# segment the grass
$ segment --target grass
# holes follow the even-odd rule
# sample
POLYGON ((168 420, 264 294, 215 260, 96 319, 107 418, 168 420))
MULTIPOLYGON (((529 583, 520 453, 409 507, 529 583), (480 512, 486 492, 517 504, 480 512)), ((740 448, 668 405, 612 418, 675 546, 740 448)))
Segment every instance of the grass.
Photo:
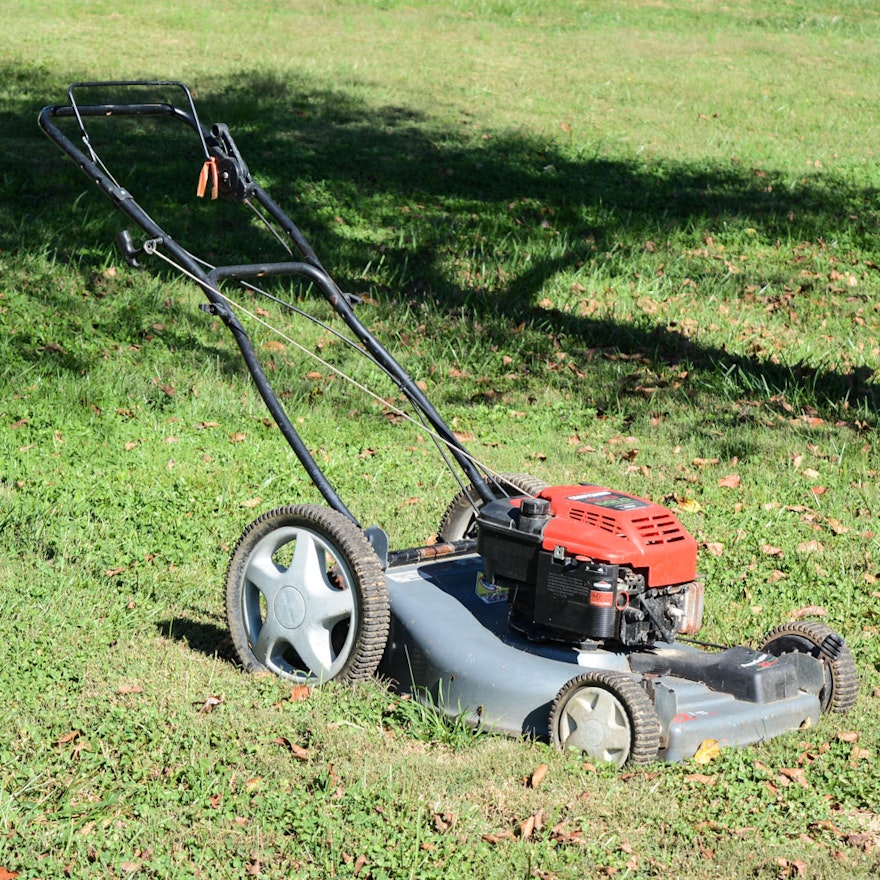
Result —
MULTIPOLYGON (((111 4, 25 1, 1 34, 0 139, 6 159, 0 181, 0 639, 0 691, 7 709, 0 731, 0 868, 24 878, 112 876, 607 877, 871 877, 877 872, 878 733, 878 391, 877 158, 878 12, 867 2, 710 3, 348 2, 281 4, 143 2, 135 22, 111 4), (751 643, 798 609, 817 605, 853 647, 863 684, 855 712, 759 747, 727 752, 709 765, 660 766, 621 775, 532 744, 473 734, 375 686, 321 689, 298 701, 282 681, 241 675, 228 656, 221 589, 229 550, 248 521, 274 505, 318 499, 269 421, 225 332, 197 309, 197 292, 159 266, 140 274, 123 265, 111 245, 122 220, 36 129, 39 107, 62 101, 70 81, 135 76, 180 77, 194 87, 203 118, 228 122, 252 170, 295 219, 344 287, 370 297, 360 314, 415 375, 476 454, 502 472, 530 472, 551 482, 588 479, 669 503, 700 541, 710 640, 751 643), (526 784, 540 763, 550 768, 541 787, 526 784)), ((425 442, 310 362, 254 331, 286 402, 328 474, 362 522, 381 522, 397 547, 423 543, 455 490, 425 442)), ((197 161, 163 135, 111 165, 186 245, 237 257, 246 244, 230 232, 227 208, 193 203, 197 161)), ((296 337, 359 377, 367 375, 323 330, 297 324, 296 337)), ((308 290, 300 302, 322 311, 308 290)))

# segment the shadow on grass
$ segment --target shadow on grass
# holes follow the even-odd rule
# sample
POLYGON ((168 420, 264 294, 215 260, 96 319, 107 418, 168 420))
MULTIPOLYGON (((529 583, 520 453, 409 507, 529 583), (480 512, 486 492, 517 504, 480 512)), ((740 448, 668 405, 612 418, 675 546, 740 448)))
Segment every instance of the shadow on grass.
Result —
POLYGON ((229 634, 226 629, 214 624, 183 617, 156 622, 156 629, 165 638, 184 643, 192 650, 210 657, 215 657, 231 663, 237 663, 229 634))
MULTIPOLYGON (((438 322, 447 311, 466 307, 470 314, 506 318, 512 327, 524 322, 575 338, 586 347, 644 354, 663 363, 688 362, 688 369, 739 377, 744 389, 787 390, 815 406, 848 404, 875 415, 878 401, 865 365, 846 372, 801 365, 782 365, 704 344, 670 327, 578 316, 544 308, 534 300, 545 281, 597 253, 637 254, 649 242, 691 229, 697 242, 705 230, 729 227, 759 229, 765 239, 789 242, 839 240, 867 250, 873 236, 877 191, 822 172, 794 182, 771 170, 750 169, 731 162, 722 167, 669 162, 651 164, 578 154, 524 135, 489 131, 475 138, 475 120, 464 118, 458 131, 402 107, 369 105, 347 90, 323 88, 306 79, 245 72, 199 85, 195 96, 203 122, 227 121, 251 170, 283 208, 297 210, 294 218, 342 286, 371 261, 381 261, 397 284, 382 294, 393 301, 432 303, 438 322), (466 237, 473 247, 527 249, 541 240, 548 216, 560 242, 552 249, 536 247, 537 256, 505 280, 503 296, 462 286, 449 276, 445 259, 466 237), (395 230, 401 244, 377 248, 362 231, 352 236, 350 228, 395 230), (358 218, 350 226, 339 214, 358 218)), ((0 147, 7 158, 0 190, 0 248, 40 250, 89 272, 106 262, 109 243, 123 224, 109 206, 101 206, 80 173, 41 135, 34 120, 42 104, 65 101, 67 81, 43 69, 0 69, 7 86, 0 111, 0 147)), ((159 154, 172 153, 172 174, 148 193, 159 209, 170 209, 170 192, 181 192, 189 201, 184 209, 170 211, 176 237, 198 254, 229 246, 228 263, 241 258, 227 205, 207 216, 205 204, 190 205, 199 161, 182 160, 171 144, 153 143, 159 154)), ((142 324, 150 319, 146 304, 128 317, 142 324)), ((46 290, 42 295, 60 307, 61 294, 46 290)))

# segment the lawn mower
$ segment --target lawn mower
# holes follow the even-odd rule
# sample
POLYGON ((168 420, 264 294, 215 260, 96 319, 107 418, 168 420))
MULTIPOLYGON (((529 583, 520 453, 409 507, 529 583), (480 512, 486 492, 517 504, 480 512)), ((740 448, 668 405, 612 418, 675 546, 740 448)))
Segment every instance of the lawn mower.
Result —
MULTIPOLYGON (((45 107, 38 117, 42 129, 140 231, 136 237, 124 229, 116 239, 125 261, 138 267, 145 258, 158 258, 198 286, 207 300, 201 308, 229 329, 271 417, 324 500, 324 505, 294 504, 266 512, 246 527, 230 556, 225 595, 228 626, 239 662, 248 671, 267 670, 300 683, 355 682, 377 675, 401 691, 486 730, 541 738, 618 766, 690 759, 707 740, 725 746, 751 744, 814 724, 824 712, 844 712, 854 704, 859 686, 853 656, 842 638, 823 623, 805 620, 783 623, 761 639, 757 649, 702 644, 694 639, 702 620, 703 587, 697 576, 697 543, 670 510, 654 502, 588 482, 553 487, 525 474, 498 474, 472 456, 409 374, 358 318, 361 299, 340 289, 296 225, 253 178, 226 124, 202 125, 186 85, 170 81, 122 81, 71 84, 66 104, 45 107), (301 437, 271 385, 240 315, 259 319, 259 312, 239 301, 264 295, 262 279, 312 286, 347 328, 340 336, 396 386, 407 406, 394 411, 431 438, 461 487, 440 521, 436 541, 426 546, 393 550, 382 527, 361 525, 337 493, 301 437), (285 251, 281 259, 214 266, 176 241, 112 175, 98 154, 91 129, 118 118, 180 122, 193 144, 193 196, 246 206, 285 251), (135 100, 148 92, 162 100, 135 100)), ((291 302, 281 300, 282 307, 317 322, 291 302)))

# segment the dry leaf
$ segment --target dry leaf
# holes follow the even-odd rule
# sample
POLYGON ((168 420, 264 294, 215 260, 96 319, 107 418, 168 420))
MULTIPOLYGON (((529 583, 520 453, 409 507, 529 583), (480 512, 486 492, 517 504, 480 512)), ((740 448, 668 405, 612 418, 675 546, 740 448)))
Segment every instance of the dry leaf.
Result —
POLYGON ((234 443, 243 442, 246 438, 246 434, 242 432, 236 432, 229 435, 229 440, 234 443))
POLYGON ((292 755, 294 757, 300 760, 309 760, 309 755, 308 750, 291 741, 285 737, 277 737, 271 741, 280 745, 287 749, 292 755))
POLYGON ((255 508, 262 503, 262 499, 259 497, 255 497, 246 500, 242 502, 240 506, 246 508, 251 509, 255 508))
POLYGON ((716 557, 721 557, 724 551, 724 547, 723 543, 719 542, 708 542, 705 546, 708 552, 712 555, 716 557))
POLYGON ((549 768, 546 763, 542 763, 533 772, 529 780, 529 786, 534 789, 537 789, 543 781, 547 773, 549 768))
POLYGON ((741 477, 737 474, 731 474, 719 479, 718 486, 724 488, 737 489, 741 484, 741 477))
POLYGON ((713 739, 706 739, 699 747, 693 759, 696 764, 705 765, 721 755, 721 749, 717 741, 713 739))
POLYGON ((799 620, 808 617, 815 617, 813 616, 823 617, 827 615, 827 611, 823 607, 815 605, 810 605, 808 606, 804 606, 791 612, 790 617, 791 620, 799 620))
POLYGON ((800 553, 812 553, 821 552, 824 550, 824 546, 817 540, 811 540, 811 541, 800 543, 797 548, 800 553))
POLYGON ((439 833, 444 833, 450 830, 454 824, 455 818, 453 814, 448 812, 444 812, 442 813, 435 813, 433 818, 435 830, 439 833))
POLYGON ((713 775, 699 774, 690 774, 684 777, 686 782, 692 782, 711 786, 715 784, 717 780, 717 777, 713 775))
POLYGON ((784 555, 784 552, 782 548, 769 544, 762 544, 760 547, 761 552, 766 555, 778 557, 784 555))
POLYGON ((803 768, 779 768, 780 780, 784 785, 788 782, 794 782, 805 788, 810 788, 805 772, 803 768))
POLYGON ((519 824, 518 831, 518 835, 520 839, 527 840, 531 837, 535 829, 535 819, 534 815, 524 820, 519 824))
POLYGON ((196 702, 192 705, 199 706, 199 714, 209 714, 218 706, 222 704, 224 700, 222 696, 218 696, 210 695, 202 701, 196 702))
POLYGON ((141 686, 133 684, 123 684, 118 687, 117 692, 124 695, 142 693, 143 689, 141 686))

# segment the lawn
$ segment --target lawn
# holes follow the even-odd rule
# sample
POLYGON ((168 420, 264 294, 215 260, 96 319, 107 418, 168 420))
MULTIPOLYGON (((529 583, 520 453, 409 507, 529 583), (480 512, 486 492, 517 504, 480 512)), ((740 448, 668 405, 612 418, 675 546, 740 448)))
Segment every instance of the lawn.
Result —
MULTIPOLYGON (((870 2, 577 2, 353 2, 142 2, 129 11, 107 2, 21 0, 0 29, 0 523, 0 696, 0 877, 307 877, 772 878, 877 876, 880 841, 880 615, 878 406, 880 402, 880 275, 877 262, 880 14, 870 2), (478 734, 374 683, 304 690, 236 667, 227 635, 222 588, 231 549, 250 520, 275 506, 320 500, 267 414, 224 327, 199 309, 199 290, 156 260, 140 272, 126 265, 112 243, 124 219, 36 127, 40 107, 64 102, 71 81, 142 78, 182 79, 192 87, 203 119, 228 123, 254 175, 294 218, 343 289, 363 295, 360 317, 403 362, 475 455, 493 468, 559 483, 589 479, 669 505, 699 541, 707 641, 754 645, 768 629, 799 615, 820 619, 847 637, 862 680, 855 710, 777 740, 697 762, 615 771, 536 743, 478 734)), ((297 428, 360 522, 382 524, 396 548, 430 541, 456 488, 424 435, 257 325, 253 336, 297 428)), ((213 260, 240 258, 252 246, 231 227, 232 207, 197 201, 189 147, 161 128, 135 153, 109 150, 125 183, 185 245, 213 260)), ((363 382, 372 375, 327 329, 293 321, 289 335, 363 382)), ((296 302, 326 319, 326 307, 305 289, 296 302)), ((375 390, 393 404, 399 391, 381 380, 375 390)), ((260 255, 273 247, 249 224, 260 255)))

